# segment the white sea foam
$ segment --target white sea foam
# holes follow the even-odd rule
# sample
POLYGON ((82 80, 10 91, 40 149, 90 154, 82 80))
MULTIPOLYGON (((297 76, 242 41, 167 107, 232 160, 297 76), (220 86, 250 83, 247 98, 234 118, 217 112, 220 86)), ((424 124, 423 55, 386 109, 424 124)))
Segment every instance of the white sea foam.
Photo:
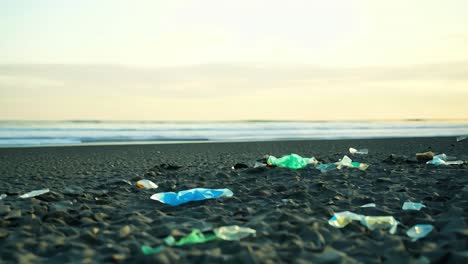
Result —
POLYGON ((430 136, 456 136, 468 134, 468 123, 410 122, 277 122, 175 122, 117 122, 95 121, 72 121, 56 122, 46 121, 42 122, 12 121, 0 121, 0 146, 6 147, 23 146, 86 144, 98 144, 146 142, 162 142, 175 141, 179 142, 194 141, 238 141, 304 139, 347 139, 370 138, 419 137, 430 136))

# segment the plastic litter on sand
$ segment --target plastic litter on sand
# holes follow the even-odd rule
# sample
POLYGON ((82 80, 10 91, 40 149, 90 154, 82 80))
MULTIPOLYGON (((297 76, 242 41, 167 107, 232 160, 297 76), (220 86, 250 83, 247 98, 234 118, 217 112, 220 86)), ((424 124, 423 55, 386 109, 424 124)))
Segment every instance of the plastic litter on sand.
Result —
POLYGON ((367 203, 369 204, 365 204, 359 207, 363 208, 372 208, 376 207, 376 204, 374 203, 367 203))
POLYGON ((39 190, 35 190, 24 194, 18 197, 25 199, 26 198, 30 198, 38 196, 49 192, 51 190, 47 189, 43 189, 39 190))
POLYGON ((403 206, 402 207, 403 210, 416 210, 418 211, 427 206, 423 205, 425 204, 420 203, 408 202, 404 202, 403 206))
POLYGON ((338 228, 342 228, 346 226, 353 221, 360 221, 363 216, 363 215, 356 214, 348 211, 343 211, 345 212, 335 213, 328 221, 328 223, 332 226, 338 228))
POLYGON ((238 225, 235 225, 231 226, 225 226, 217 228, 213 230, 216 236, 221 239, 225 240, 236 241, 249 236, 251 235, 255 236, 256 234, 256 230, 250 228, 237 226, 238 225))
POLYGON ((137 181, 136 185, 138 188, 147 189, 154 189, 158 188, 158 185, 151 181, 146 179, 141 180, 137 181))
POLYGON ((428 235, 430 233, 431 233, 434 228, 434 226, 429 224, 417 224, 409 229, 406 233, 411 238, 413 242, 428 235))
POLYGON ((368 149, 366 148, 357 150, 357 149, 350 147, 352 148, 349 148, 349 149, 350 154, 357 155, 367 155, 368 153, 368 149))
MULTIPOLYGON (((193 229, 191 233, 177 240, 173 236, 169 236, 164 239, 165 244, 170 247, 175 246, 183 246, 195 244, 204 243, 218 239, 230 241, 237 241, 243 238, 247 237, 251 235, 256 236, 256 230, 250 228, 234 225, 232 226, 225 226, 219 227, 214 229, 212 233, 208 234, 204 234, 201 230, 197 229, 193 229)), ((143 254, 148 255, 160 253, 166 247, 162 245, 154 248, 145 245, 140 247, 143 254)))
POLYGON ((399 223, 393 216, 366 216, 361 219, 361 224, 365 226, 371 230, 380 229, 389 229, 389 233, 393 235, 396 231, 399 223))
POLYGON ((430 164, 438 166, 441 165, 459 165, 464 164, 464 161, 460 160, 456 160, 455 161, 456 157, 447 156, 446 154, 440 154, 435 156, 434 156, 432 160, 427 161, 426 164, 430 164))
POLYGON ((276 158, 275 156, 269 156, 267 162, 268 166, 275 166, 288 168, 293 169, 300 169, 305 168, 305 167, 310 164, 315 165, 319 162, 313 157, 309 158, 300 157, 302 156, 295 154, 289 154, 291 155, 287 155, 280 158, 276 158))
POLYGON ((396 232, 397 226, 400 223, 392 216, 367 216, 353 213, 348 211, 343 211, 345 212, 335 213, 334 216, 329 219, 328 223, 332 226, 338 228, 342 228, 346 226, 353 221, 360 221, 361 224, 365 226, 370 230, 381 229, 389 229, 390 234, 394 234, 396 232))
POLYGON ((152 200, 156 200, 162 203, 168 204, 174 206, 182 204, 193 201, 199 201, 208 199, 212 199, 222 197, 229 197, 233 196, 233 192, 228 189, 214 189, 197 188, 181 191, 176 193, 174 192, 164 192, 155 194, 150 197, 152 200))

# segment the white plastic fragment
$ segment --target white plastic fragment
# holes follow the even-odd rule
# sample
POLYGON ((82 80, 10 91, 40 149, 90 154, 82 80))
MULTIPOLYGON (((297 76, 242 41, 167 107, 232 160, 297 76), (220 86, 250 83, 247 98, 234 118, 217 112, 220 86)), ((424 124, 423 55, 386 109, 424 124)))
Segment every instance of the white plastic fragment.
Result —
POLYGON ((7 197, 7 195, 5 194, 1 194, 0 196, 0 200, 1 200, 7 197))
POLYGON ((224 240, 237 241, 242 239, 251 235, 256 237, 256 230, 246 227, 242 227, 235 225, 231 226, 224 226, 217 228, 216 227, 213 231, 217 237, 224 240))
POLYGON ((254 166, 252 167, 256 168, 261 167, 266 167, 267 165, 267 164, 259 162, 255 162, 254 166))
POLYGON ((371 230, 380 229, 389 229, 389 233, 391 234, 395 234, 397 227, 399 223, 393 216, 366 216, 362 218, 361 219, 361 224, 367 227, 371 230))
POLYGON ((338 228, 342 228, 346 226, 353 221, 360 221, 362 217, 365 217, 362 215, 357 214, 347 211, 343 211, 345 212, 334 213, 334 214, 328 221, 329 224, 334 227, 338 228))
POLYGON ((426 164, 430 164, 438 166, 441 165, 459 165, 464 164, 464 161, 462 160, 456 160, 455 161, 456 157, 448 156, 445 154, 440 154, 435 156, 434 156, 432 160, 426 162, 426 164))
POLYGON ((371 208, 376 207, 376 204, 374 203, 369 203, 367 204, 365 204, 359 207, 363 208, 371 208))
POLYGON ((47 189, 43 189, 39 190, 35 190, 24 194, 18 197, 25 199, 26 198, 30 198, 38 196, 49 192, 51 190, 47 189))
POLYGON ((139 180, 136 184, 136 185, 138 188, 149 189, 154 189, 158 188, 158 185, 151 181, 146 179, 142 179, 144 180, 139 180))
POLYGON ((350 154, 357 155, 367 155, 368 153, 368 149, 366 148, 357 150, 357 149, 350 147, 349 150, 350 154))

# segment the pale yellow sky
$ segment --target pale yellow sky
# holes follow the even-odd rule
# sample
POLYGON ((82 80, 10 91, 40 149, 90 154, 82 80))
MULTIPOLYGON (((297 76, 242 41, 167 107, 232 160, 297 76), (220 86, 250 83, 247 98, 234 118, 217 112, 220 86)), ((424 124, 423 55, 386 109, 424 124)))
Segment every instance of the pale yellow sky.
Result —
POLYGON ((140 1, 136 3, 129 1, 19 1, 0 2, 0 36, 0 119, 85 119, 172 120, 300 119, 305 120, 394 119, 420 118, 433 119, 468 119, 468 28, 468 2, 460 0, 438 1, 351 1, 140 1))

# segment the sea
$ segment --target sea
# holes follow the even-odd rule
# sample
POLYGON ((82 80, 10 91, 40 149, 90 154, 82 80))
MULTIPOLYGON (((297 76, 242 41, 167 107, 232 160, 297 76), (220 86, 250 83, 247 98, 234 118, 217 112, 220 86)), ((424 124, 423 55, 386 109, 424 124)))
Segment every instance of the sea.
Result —
POLYGON ((225 122, 181 122, 159 121, 111 121, 89 120, 73 120, 69 121, 0 121, 0 147, 62 146, 77 145, 169 143, 216 142, 270 141, 285 140, 320 139, 357 139, 449 136, 458 137, 468 135, 468 121, 427 121, 423 120, 391 121, 384 121, 380 122, 370 121, 337 122, 319 121, 247 121, 225 122))

